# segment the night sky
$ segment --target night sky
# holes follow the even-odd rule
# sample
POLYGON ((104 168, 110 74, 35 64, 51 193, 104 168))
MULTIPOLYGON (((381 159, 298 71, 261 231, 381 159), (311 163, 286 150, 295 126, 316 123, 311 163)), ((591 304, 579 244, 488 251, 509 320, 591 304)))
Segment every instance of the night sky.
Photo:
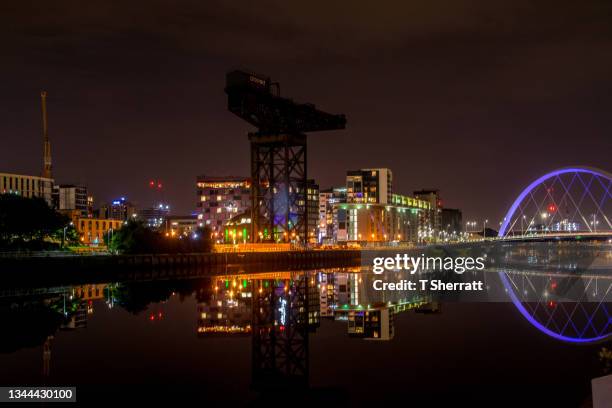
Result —
POLYGON ((39 91, 48 90, 49 131, 52 144, 55 180, 60 183, 84 183, 99 203, 123 195, 145 207, 160 198, 169 202, 175 215, 194 211, 196 175, 249 175, 248 125, 226 111, 226 96, 223 91, 226 71, 239 68, 267 74, 281 83, 281 94, 302 102, 312 102, 325 111, 347 114, 347 130, 309 135, 309 172, 323 188, 344 183, 346 170, 367 167, 390 167, 394 173, 394 191, 406 194, 421 188, 440 188, 445 206, 462 208, 465 219, 499 219, 523 187, 548 170, 579 163, 612 171, 612 2, 498 1, 360 1, 332 2, 325 0, 279 2, 163 1, 39 1, 5 0, 0 5, 0 171, 40 174, 42 157, 39 91), (147 188, 149 179, 162 180, 165 197, 156 197, 147 188))

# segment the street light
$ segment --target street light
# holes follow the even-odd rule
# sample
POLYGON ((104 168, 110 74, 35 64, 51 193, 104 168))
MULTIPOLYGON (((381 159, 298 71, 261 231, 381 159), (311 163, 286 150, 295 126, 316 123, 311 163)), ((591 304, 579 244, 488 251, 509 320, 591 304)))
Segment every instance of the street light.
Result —
POLYGON ((68 227, 74 225, 73 222, 70 222, 69 225, 64 226, 63 231, 62 248, 64 248, 66 239, 66 231, 68 227))
POLYGON ((109 247, 112 239, 113 230, 111 226, 107 232, 107 238, 109 245, 109 247))
POLYGON ((596 217, 596 214, 592 214, 593 220, 591 222, 592 227, 592 232, 597 232, 597 226, 599 223, 599 222, 596 217))

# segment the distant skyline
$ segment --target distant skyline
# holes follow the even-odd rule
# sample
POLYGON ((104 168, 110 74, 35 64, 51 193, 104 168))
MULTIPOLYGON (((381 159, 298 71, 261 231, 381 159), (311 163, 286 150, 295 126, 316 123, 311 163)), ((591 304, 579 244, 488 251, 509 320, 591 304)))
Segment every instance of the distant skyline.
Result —
POLYGON ((143 207, 154 204, 148 181, 163 181, 165 198, 176 215, 195 211, 197 175, 249 175, 249 145, 246 134, 253 128, 226 111, 225 72, 238 68, 265 74, 280 82, 281 94, 301 102, 312 102, 325 111, 347 115, 347 130, 309 135, 309 175, 323 188, 343 184, 347 170, 386 166, 394 172, 394 190, 405 195, 422 188, 439 188, 445 206, 463 210, 464 220, 488 218, 494 228, 519 192, 531 181, 552 169, 573 165, 588 165, 612 172, 612 5, 605 2, 486 2, 448 1, 413 4, 402 2, 275 2, 239 3, 155 0, 113 4, 99 0, 80 5, 64 0, 38 4, 7 0, 0 14, 0 43, 3 49, 0 121, 0 171, 40 175, 43 166, 40 91, 46 89, 54 177, 58 183, 86 184, 98 203, 124 196, 143 207))

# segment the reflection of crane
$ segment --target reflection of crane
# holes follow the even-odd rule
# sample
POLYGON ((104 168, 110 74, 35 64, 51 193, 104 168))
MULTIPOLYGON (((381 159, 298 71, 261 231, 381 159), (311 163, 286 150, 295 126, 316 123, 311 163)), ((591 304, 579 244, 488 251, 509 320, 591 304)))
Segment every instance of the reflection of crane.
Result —
POLYGON ((307 164, 306 132, 342 129, 347 125, 344 115, 334 115, 318 110, 311 104, 299 104, 290 99, 279 97, 279 84, 271 82, 270 78, 239 71, 227 73, 225 90, 228 96, 228 110, 257 128, 257 132, 248 134, 251 145, 252 207, 251 238, 254 242, 260 236, 267 240, 277 241, 295 233, 299 240, 306 241, 308 237, 307 164))
POLYGON ((49 335, 46 339, 43 345, 43 377, 48 377, 50 374, 50 370, 51 348, 51 344, 54 337, 53 335, 49 335))
POLYGON ((309 294, 318 295, 317 290, 312 290, 305 273, 286 280, 253 280, 252 317, 252 379, 253 387, 261 391, 283 389, 307 386, 309 369, 308 352, 309 331, 313 330, 318 323, 318 316, 313 316, 309 306, 309 294))

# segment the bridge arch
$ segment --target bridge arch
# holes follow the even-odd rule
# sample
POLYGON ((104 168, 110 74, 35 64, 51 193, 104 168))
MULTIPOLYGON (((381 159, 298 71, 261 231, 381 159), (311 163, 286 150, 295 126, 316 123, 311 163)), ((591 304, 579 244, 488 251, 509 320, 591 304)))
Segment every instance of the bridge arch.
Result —
MULTIPOLYGON (((515 236, 518 230, 522 234, 554 234, 559 232, 558 225, 571 225, 574 229, 568 230, 578 235, 582 232, 612 232, 612 174, 600 169, 584 166, 570 166, 551 171, 530 183, 519 195, 511 205, 500 226, 498 237, 515 236), (541 225, 537 228, 529 229, 536 218, 541 225), (561 211, 561 207, 567 206, 573 209, 561 211)), ((509 275, 504 272, 499 272, 500 279, 511 300, 519 312, 525 317, 527 321, 541 332, 558 340, 576 343, 590 343, 609 339, 611 335, 609 327, 611 320, 607 302, 600 302, 592 312, 601 314, 608 324, 595 330, 589 334, 567 334, 562 326, 560 330, 535 316, 534 309, 524 304, 509 275)), ((594 317, 591 313, 588 318, 590 323, 594 317)), ((581 313, 587 314, 586 309, 581 309, 581 313)), ((576 306, 582 308, 578 299, 576 306)), ((609 291, 612 286, 607 286, 609 291)))
MULTIPOLYGON (((601 185, 600 179, 608 180, 606 185, 602 185, 603 191, 603 202, 612 199, 612 174, 603 170, 586 166, 571 166, 558 169, 550 172, 538 178, 528 185, 519 195, 510 207, 503 220, 498 233, 498 237, 506 237, 518 220, 515 216, 519 210, 521 205, 533 191, 552 179, 558 178, 563 175, 573 174, 575 178, 577 175, 590 175, 597 179, 601 185)), ((598 209, 601 212, 602 220, 608 228, 612 230, 612 224, 607 214, 601 210, 601 204, 598 209)), ((588 191, 589 187, 583 183, 583 187, 588 191)), ((587 228, 589 223, 586 223, 587 228)), ((522 229, 524 233, 524 227, 522 229)))

